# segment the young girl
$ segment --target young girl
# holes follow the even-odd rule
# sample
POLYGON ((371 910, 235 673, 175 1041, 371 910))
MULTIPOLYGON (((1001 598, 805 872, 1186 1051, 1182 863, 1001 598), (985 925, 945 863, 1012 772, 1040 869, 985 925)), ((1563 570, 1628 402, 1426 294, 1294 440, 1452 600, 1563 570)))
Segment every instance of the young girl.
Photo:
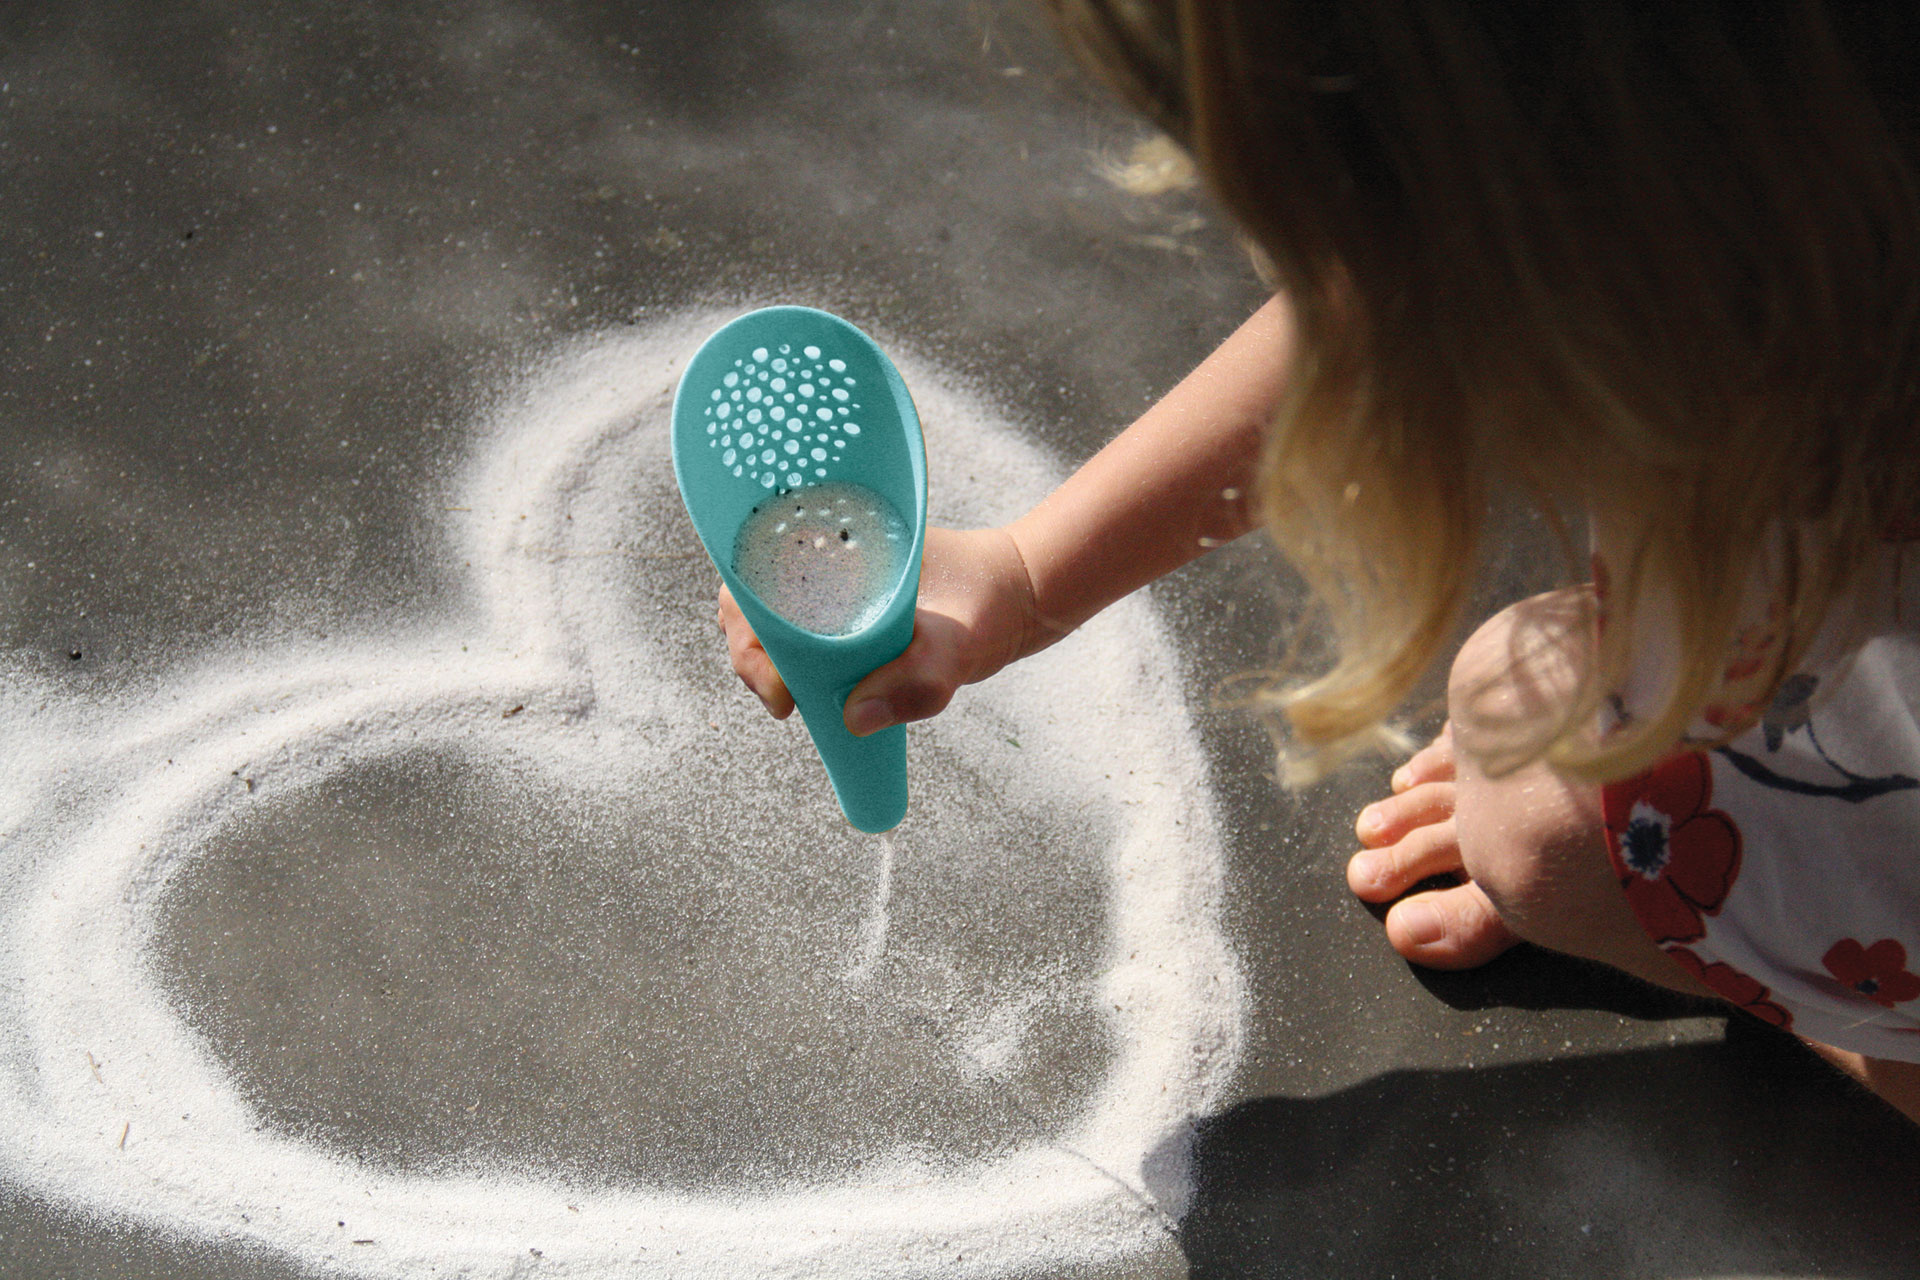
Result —
MULTIPOLYGON (((854 691, 845 718, 856 734, 938 713, 957 689, 1057 640, 1110 602, 1261 521, 1314 587, 1339 646, 1332 670, 1266 694, 1289 733, 1288 769, 1307 779, 1372 741, 1457 631, 1490 501, 1519 495, 1561 525, 1585 523, 1595 580, 1511 608, 1476 631, 1451 664, 1448 729, 1395 773, 1392 794, 1362 811, 1348 882, 1360 898, 1385 903, 1389 943, 1421 965, 1473 967, 1523 938, 1729 1003, 1795 1032, 1920 1121, 1920 569, 1904 540, 1920 529, 1920 228, 1908 3, 1440 0, 1051 0, 1070 45, 1184 146, 1275 273, 1282 291, 1168 396, 1032 512, 1001 530, 930 532, 913 645, 854 691)), ((736 670, 777 716, 793 703, 726 596, 719 609, 736 670)))

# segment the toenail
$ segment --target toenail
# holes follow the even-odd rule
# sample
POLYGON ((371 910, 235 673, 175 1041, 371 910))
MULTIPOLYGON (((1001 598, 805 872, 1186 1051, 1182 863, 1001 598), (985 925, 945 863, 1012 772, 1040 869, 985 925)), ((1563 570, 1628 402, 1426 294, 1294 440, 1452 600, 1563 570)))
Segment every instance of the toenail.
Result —
POLYGON ((1361 812, 1358 821, 1358 832, 1364 838, 1370 838, 1378 835, 1386 827, 1386 820, 1378 805, 1370 805, 1361 812))
POLYGON ((1389 867, 1389 860, 1383 855, 1372 853, 1362 853, 1355 856, 1352 861, 1353 877, 1363 884, 1378 887, 1385 881, 1389 867))
POLYGON ((1409 902, 1401 905, 1397 910, 1399 930, 1410 945, 1420 947, 1428 946, 1438 942, 1445 936, 1444 923, 1439 912, 1427 903, 1409 902))

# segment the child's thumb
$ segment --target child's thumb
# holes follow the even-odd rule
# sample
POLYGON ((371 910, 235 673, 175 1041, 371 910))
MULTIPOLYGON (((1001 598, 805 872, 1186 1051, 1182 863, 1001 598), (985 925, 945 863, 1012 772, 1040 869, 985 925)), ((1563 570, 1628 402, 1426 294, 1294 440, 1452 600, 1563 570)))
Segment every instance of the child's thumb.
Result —
POLYGON ((844 714, 845 727, 856 736, 865 736, 895 724, 929 718, 947 707, 958 684, 937 645, 919 633, 900 657, 869 674, 848 697, 844 714))

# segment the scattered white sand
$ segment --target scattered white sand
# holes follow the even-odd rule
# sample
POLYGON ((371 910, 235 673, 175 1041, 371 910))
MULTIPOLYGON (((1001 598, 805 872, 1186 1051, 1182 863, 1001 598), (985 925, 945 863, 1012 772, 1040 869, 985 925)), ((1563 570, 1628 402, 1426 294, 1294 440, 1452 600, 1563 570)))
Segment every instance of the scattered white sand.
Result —
POLYGON ((848 973, 848 980, 860 986, 870 982, 884 954, 890 925, 890 912, 896 853, 894 841, 884 834, 876 841, 879 853, 873 896, 861 927, 859 947, 853 964, 848 973))
MULTIPOLYGON (((356 760, 504 731, 560 769, 594 770, 684 792, 690 824, 712 802, 683 749, 709 727, 690 712, 715 691, 683 687, 658 648, 711 618, 653 615, 642 629, 606 577, 639 512, 672 503, 667 407, 683 361, 727 314, 702 313, 576 345, 528 378, 494 413, 450 518, 447 560, 471 576, 468 608, 414 628, 267 652, 235 652, 154 692, 117 703, 72 699, 21 662, 0 661, 0 900, 0 1173, 83 1214, 132 1217, 191 1236, 265 1244, 320 1269, 374 1277, 519 1276, 537 1248, 540 1274, 576 1277, 807 1277, 1044 1275, 1072 1266, 1124 1265, 1130 1275, 1181 1271, 1165 1226, 1185 1207, 1178 1154, 1190 1120, 1218 1103, 1238 1057, 1245 1000, 1218 918, 1222 861, 1201 754, 1176 692, 1171 647, 1143 601, 1127 602, 1055 649, 1005 673, 927 728, 1010 800, 1086 814, 1085 830, 1108 831, 1105 974, 1089 989, 1056 995, 1097 1008, 1116 1046, 1106 1074, 1065 1127, 1005 1156, 902 1174, 878 1161, 846 1180, 761 1194, 705 1195, 569 1187, 534 1170, 503 1177, 428 1177, 374 1168, 310 1141, 263 1128, 187 1021, 165 1000, 145 953, 170 879, 245 802, 256 815, 356 760), (367 1246, 345 1247, 336 1224, 349 1215, 367 1246), (525 703, 528 713, 503 722, 500 707, 525 703)), ((999 415, 881 335, 922 407, 937 522, 967 524, 1011 517, 1054 482, 1055 467, 999 415)), ((1001 1006, 976 1009, 967 1045, 989 1071, 1017 1060, 1034 998, 1016 992, 1001 1006)), ((881 865, 867 926, 845 971, 868 974, 884 957, 891 865, 881 865)), ((698 561, 640 559, 641 572, 685 576, 698 561)), ((733 797, 777 807, 786 797, 733 797)))

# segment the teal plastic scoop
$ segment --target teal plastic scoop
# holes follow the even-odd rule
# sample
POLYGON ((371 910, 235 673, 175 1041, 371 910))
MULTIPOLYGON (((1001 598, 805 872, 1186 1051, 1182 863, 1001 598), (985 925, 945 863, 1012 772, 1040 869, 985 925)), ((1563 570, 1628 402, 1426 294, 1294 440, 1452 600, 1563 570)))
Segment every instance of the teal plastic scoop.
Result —
POLYGON ((857 739, 843 727, 845 699, 863 676, 902 653, 912 636, 925 530, 926 466, 919 419, 902 378, 878 345, 846 320, 812 308, 783 306, 753 311, 720 328, 697 351, 681 378, 674 401, 672 449, 676 479, 689 515, 708 554, 793 696, 848 820, 863 832, 883 832, 900 823, 907 806, 905 731, 900 725, 857 739))

